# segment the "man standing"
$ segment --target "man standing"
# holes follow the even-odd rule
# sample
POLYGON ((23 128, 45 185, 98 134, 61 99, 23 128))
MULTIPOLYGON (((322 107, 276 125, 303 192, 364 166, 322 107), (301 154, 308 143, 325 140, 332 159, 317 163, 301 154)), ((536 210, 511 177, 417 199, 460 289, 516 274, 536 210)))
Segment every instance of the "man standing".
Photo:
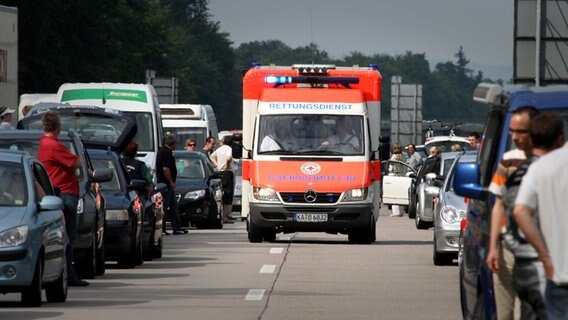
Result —
POLYGON ((408 144, 407 147, 407 151, 409 155, 407 162, 412 169, 417 170, 420 165, 421 161, 421 156, 420 154, 416 152, 416 146, 413 144, 408 144))
POLYGON ((473 150, 478 150, 481 143, 481 139, 480 135, 476 132, 470 132, 466 138, 472 149, 473 150))
POLYGON ((206 154, 209 157, 212 153, 214 150, 216 142, 216 140, 214 137, 210 136, 206 139, 204 147, 202 148, 202 152, 206 154))
MULTIPOLYGON (((518 225, 512 217, 513 206, 522 180, 530 165, 540 157, 561 146, 564 141, 563 136, 563 123, 561 118, 551 113, 541 113, 533 118, 531 122, 530 135, 532 146, 532 155, 510 175, 503 190, 503 200, 505 204, 507 221, 507 231, 503 237, 505 242, 515 255, 515 261, 513 271, 513 283, 521 303, 521 319, 546 319, 546 313, 544 301, 544 290, 545 284, 544 267, 538 259, 538 254, 526 240, 523 233, 519 230, 518 225)), ((533 224, 538 225, 538 218, 533 214, 533 224)))
POLYGON ((497 313, 497 319, 513 319, 514 314, 520 313, 520 302, 514 289, 512 275, 514 264, 514 255, 502 240, 502 235, 506 229, 505 207, 502 197, 504 187, 508 177, 525 161, 527 155, 531 154, 531 144, 529 132, 531 120, 539 111, 532 107, 521 107, 513 112, 510 120, 509 131, 512 140, 517 148, 509 151, 504 154, 492 179, 489 189, 496 197, 491 214, 489 241, 489 250, 486 259, 486 265, 493 273, 494 290, 497 313))
POLYGON ((218 171, 222 173, 223 195, 222 202, 223 200, 223 205, 224 223, 233 223, 235 219, 231 216, 234 187, 234 175, 232 167, 232 160, 233 162, 231 143, 231 136, 225 136, 222 140, 222 146, 213 152, 210 158, 213 163, 216 167, 218 171))
POLYGON ((7 107, 0 107, 0 130, 15 130, 15 129, 11 122, 12 120, 12 114, 16 111, 13 109, 11 109, 7 107))
POLYGON ((89 283, 81 279, 76 275, 73 264, 73 251, 74 243, 77 237, 77 210, 79 195, 79 188, 78 179, 75 172, 81 165, 79 158, 68 150, 58 139, 61 129, 61 125, 60 114, 56 111, 47 111, 42 117, 42 122, 44 130, 44 134, 40 140, 38 151, 38 158, 44 166, 53 185, 60 189, 60 197, 64 203, 64 208, 65 224, 70 243, 70 250, 67 250, 67 263, 68 285, 73 286, 88 286, 89 283))
MULTIPOLYGON (((175 150, 177 144, 176 139, 172 134, 165 137, 164 142, 165 146, 161 148, 158 152, 156 160, 156 167, 157 183, 165 183, 168 187, 164 192, 164 202, 167 208, 166 212, 171 218, 173 233, 175 235, 183 234, 189 232, 186 230, 181 228, 178 210, 177 200, 175 196, 175 185, 177 174, 177 169, 174 156, 173 155, 173 150, 175 150)), ((163 227, 164 234, 168 235, 164 222, 163 227)))
POLYGON ((524 234, 526 239, 535 249, 540 260, 543 264, 546 278, 545 303, 548 319, 568 319, 568 257, 565 246, 568 241, 568 215, 565 214, 568 207, 568 184, 564 182, 568 177, 568 171, 566 165, 568 161, 568 142, 563 147, 548 153, 532 164, 523 178, 515 203, 513 216, 524 234), (534 224, 533 217, 537 213, 540 228, 534 224))

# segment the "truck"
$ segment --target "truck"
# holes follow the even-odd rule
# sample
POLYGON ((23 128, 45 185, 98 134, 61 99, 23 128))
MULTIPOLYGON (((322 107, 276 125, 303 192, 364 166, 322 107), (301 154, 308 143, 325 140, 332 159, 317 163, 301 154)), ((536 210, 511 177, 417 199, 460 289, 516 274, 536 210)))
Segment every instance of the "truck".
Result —
MULTIPOLYGON (((6 106, 14 109, 18 103, 18 9, 14 7, 0 6, 0 106, 6 106)), ((15 125, 18 119, 14 115, 13 120, 15 125)))
POLYGON ((246 220, 249 242, 275 241, 277 233, 310 232, 324 232, 334 234, 347 234, 349 242, 370 244, 376 240, 376 223, 379 216, 381 187, 381 170, 377 152, 380 129, 381 76, 376 65, 344 67, 332 65, 317 65, 265 66, 254 64, 243 76, 243 96, 242 219, 246 220))
POLYGON ((204 104, 160 104, 160 108, 162 115, 162 123, 166 134, 172 134, 176 136, 178 144, 181 148, 185 145, 185 141, 189 138, 195 139, 197 144, 197 150, 200 150, 205 144, 207 137, 211 136, 217 139, 218 133, 218 129, 215 114, 212 106, 204 104))

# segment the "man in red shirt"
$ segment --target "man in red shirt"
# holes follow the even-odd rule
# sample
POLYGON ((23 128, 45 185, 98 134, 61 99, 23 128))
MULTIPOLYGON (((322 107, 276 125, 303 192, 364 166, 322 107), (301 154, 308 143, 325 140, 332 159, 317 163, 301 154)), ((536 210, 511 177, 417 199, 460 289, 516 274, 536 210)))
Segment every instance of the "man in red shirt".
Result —
POLYGON ((43 164, 46 169, 52 183, 56 187, 60 188, 60 197, 64 203, 64 212, 66 223, 66 230, 69 238, 71 250, 67 250, 67 259, 68 285, 73 286, 88 286, 89 283, 78 278, 73 267, 73 248, 77 235, 77 208, 79 196, 79 189, 78 178, 75 172, 81 165, 79 158, 68 150, 58 139, 61 129, 61 123, 60 114, 56 111, 47 111, 42 117, 42 122, 44 129, 44 134, 40 140, 38 152, 38 158, 43 164))

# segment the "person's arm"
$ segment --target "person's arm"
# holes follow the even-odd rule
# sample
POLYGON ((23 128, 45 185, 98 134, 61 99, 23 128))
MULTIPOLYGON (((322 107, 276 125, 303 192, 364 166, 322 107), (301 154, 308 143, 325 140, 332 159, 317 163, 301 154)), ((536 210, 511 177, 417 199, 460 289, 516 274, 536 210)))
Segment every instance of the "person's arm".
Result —
POLYGON ((218 153, 214 152, 209 156, 211 157, 209 157, 211 161, 215 167, 216 168, 218 168, 217 163, 217 154, 218 153))
POLYGON ((505 217, 505 210, 503 201, 501 197, 497 196, 491 212, 489 240, 489 248, 488 253, 486 259, 486 265, 492 272, 497 273, 500 271, 499 260, 500 256, 499 254, 501 235, 501 225, 502 221, 505 217))
POLYGON ((175 184, 169 167, 163 167, 163 170, 164 176, 168 182, 168 186, 172 189, 175 189, 175 184))
POLYGON ((522 204, 518 204, 514 206, 513 217, 524 234, 527 241, 532 245, 539 255, 539 258, 543 263, 545 270, 546 276, 548 279, 552 279, 554 274, 554 270, 551 258, 549 254, 548 249, 544 240, 542 234, 532 220, 532 215, 534 214, 534 210, 529 206, 522 204))

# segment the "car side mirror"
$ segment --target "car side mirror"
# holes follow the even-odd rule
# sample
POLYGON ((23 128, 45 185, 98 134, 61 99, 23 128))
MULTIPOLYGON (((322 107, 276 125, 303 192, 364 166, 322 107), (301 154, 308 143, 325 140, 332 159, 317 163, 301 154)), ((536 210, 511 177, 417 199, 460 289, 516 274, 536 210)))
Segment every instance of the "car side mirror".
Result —
POLYGON ((144 180, 138 179, 133 179, 129 182, 131 183, 127 186, 128 190, 141 192, 145 193, 146 191, 146 183, 144 180))

